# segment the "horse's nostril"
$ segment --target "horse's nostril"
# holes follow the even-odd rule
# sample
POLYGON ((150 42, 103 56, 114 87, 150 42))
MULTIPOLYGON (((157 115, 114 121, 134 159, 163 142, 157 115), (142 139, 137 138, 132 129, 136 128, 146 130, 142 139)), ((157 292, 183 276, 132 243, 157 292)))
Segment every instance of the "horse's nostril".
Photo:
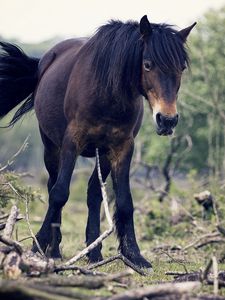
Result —
POLYGON ((171 117, 165 116, 160 113, 157 113, 156 116, 156 121, 159 128, 173 128, 177 125, 179 116, 178 115, 177 113, 174 117, 171 117))
POLYGON ((178 122, 179 116, 177 113, 176 116, 174 118, 174 126, 173 124, 174 128, 176 126, 178 122))
POLYGON ((163 117, 161 113, 157 113, 156 116, 156 122, 158 126, 158 127, 162 127, 163 123, 163 117))

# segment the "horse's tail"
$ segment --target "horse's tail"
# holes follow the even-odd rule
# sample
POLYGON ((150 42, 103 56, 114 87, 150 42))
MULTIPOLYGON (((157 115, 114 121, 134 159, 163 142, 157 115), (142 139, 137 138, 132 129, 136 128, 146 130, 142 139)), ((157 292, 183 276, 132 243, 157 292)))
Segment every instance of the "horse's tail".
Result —
POLYGON ((20 103, 24 101, 22 105, 18 109, 9 124, 9 126, 14 124, 17 121, 27 112, 32 109, 34 105, 33 94, 38 81, 38 67, 39 59, 27 56, 20 48, 15 45, 8 43, 0 42, 0 119, 6 115, 15 107, 20 103))

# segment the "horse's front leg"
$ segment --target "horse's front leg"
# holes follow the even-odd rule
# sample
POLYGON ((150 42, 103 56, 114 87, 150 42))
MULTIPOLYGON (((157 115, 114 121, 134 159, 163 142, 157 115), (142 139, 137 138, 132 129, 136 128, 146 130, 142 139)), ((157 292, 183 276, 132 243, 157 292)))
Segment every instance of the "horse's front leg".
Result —
MULTIPOLYGON (((37 238, 41 248, 45 252, 47 248, 51 246, 50 250, 50 256, 56 258, 61 257, 59 249, 59 245, 61 241, 61 234, 60 227, 57 227, 54 238, 52 235, 52 224, 55 223, 61 224, 61 215, 62 209, 68 199, 69 195, 69 189, 71 177, 73 172, 77 155, 77 150, 75 145, 72 139, 72 135, 68 129, 65 134, 60 154, 59 169, 57 179, 54 185, 49 193, 49 206, 43 223, 41 228, 37 234, 37 238)), ((32 251, 38 251, 36 245, 34 245, 32 251)))
POLYGON ((114 218, 118 237, 119 241, 119 251, 134 264, 142 268, 151 268, 151 264, 147 260, 141 256, 139 248, 136 240, 134 228, 133 215, 133 205, 131 193, 130 191, 129 176, 130 165, 134 147, 134 142, 131 137, 118 147, 112 149, 110 157, 111 163, 111 171, 113 183, 113 187, 115 192, 116 198, 116 208, 114 218))
MULTIPOLYGON (((97 167, 96 165, 88 184, 87 198, 88 212, 88 218, 86 230, 86 242, 88 246, 93 242, 99 237, 100 233, 100 212, 102 199, 102 195, 98 175, 97 167)), ((110 163, 105 156, 100 156, 100 165, 103 181, 105 181, 110 171, 110 163)), ((102 245, 100 244, 87 254, 90 262, 96 262, 102 260, 101 249, 102 245)))

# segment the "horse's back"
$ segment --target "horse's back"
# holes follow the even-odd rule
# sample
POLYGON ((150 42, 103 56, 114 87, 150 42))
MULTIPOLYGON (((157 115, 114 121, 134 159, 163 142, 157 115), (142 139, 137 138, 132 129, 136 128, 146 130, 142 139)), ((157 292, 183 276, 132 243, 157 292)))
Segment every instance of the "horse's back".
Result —
POLYGON ((67 52, 71 50, 75 52, 75 54, 86 41, 86 39, 84 38, 73 38, 75 39, 70 39, 60 42, 53 47, 44 54, 39 63, 39 76, 41 77, 43 74, 55 59, 58 59, 61 55, 65 55, 67 52))
POLYGON ((76 60, 76 54, 85 42, 85 39, 70 39, 59 43, 47 52, 42 58, 39 63, 39 83, 35 93, 34 101, 36 114, 39 122, 40 127, 42 130, 55 144, 60 145, 63 137, 67 122, 64 113, 64 98, 70 74, 76 60))

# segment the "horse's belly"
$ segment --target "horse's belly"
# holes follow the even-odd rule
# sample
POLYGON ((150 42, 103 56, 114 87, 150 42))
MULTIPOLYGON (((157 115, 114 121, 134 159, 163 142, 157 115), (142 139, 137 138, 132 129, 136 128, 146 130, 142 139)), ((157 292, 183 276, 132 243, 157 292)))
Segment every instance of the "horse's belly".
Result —
MULTIPOLYGON (((84 157, 95 157, 96 155, 96 145, 92 144, 89 144, 81 153, 80 155, 84 157)), ((101 155, 105 155, 109 152, 109 148, 103 146, 99 148, 98 147, 99 153, 100 157, 101 155)))

